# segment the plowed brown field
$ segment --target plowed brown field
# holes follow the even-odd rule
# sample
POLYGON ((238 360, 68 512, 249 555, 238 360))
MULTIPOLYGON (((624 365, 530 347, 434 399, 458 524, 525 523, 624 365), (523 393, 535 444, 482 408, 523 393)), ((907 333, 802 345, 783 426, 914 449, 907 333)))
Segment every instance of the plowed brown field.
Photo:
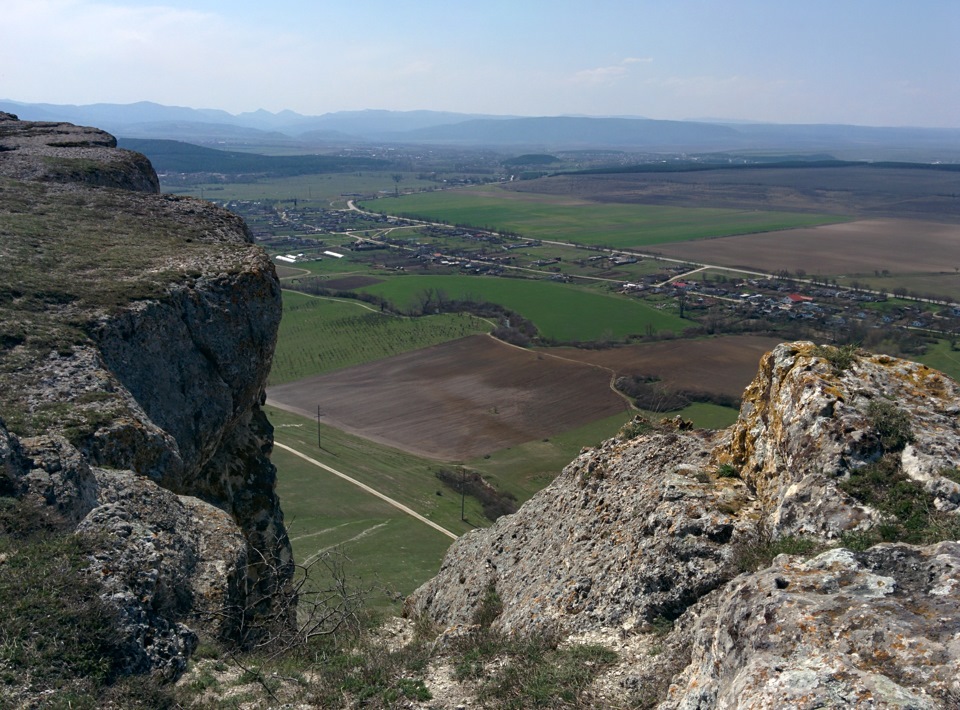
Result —
POLYGON ((610 373, 599 367, 556 359, 504 344, 488 336, 473 336, 330 374, 269 388, 270 402, 312 417, 320 405, 323 423, 417 454, 448 460, 468 459, 520 443, 540 439, 626 410, 626 401, 609 389, 610 373))
POLYGON ((474 336, 364 365, 269 388, 270 403, 313 418, 321 408, 323 423, 419 455, 446 460, 465 460, 524 442, 545 438, 626 410, 626 401, 609 389, 612 374, 655 374, 676 388, 709 390, 739 396, 755 373, 760 356, 779 341, 757 337, 730 337, 699 341, 670 341, 603 351, 560 349, 541 352, 519 349, 486 336, 474 336))
POLYGON ((618 375, 650 375, 658 377, 665 385, 673 389, 692 391, 705 391, 739 397, 756 374, 761 356, 779 344, 782 340, 761 336, 730 336, 700 340, 666 341, 602 350, 584 350, 572 348, 553 348, 549 352, 554 355, 608 368, 618 375))
POLYGON ((671 257, 724 266, 770 271, 803 269, 809 274, 831 275, 868 274, 884 270, 894 273, 938 273, 960 267, 960 225, 918 221, 882 219, 878 220, 865 220, 819 227, 713 239, 657 246, 657 251, 671 257))

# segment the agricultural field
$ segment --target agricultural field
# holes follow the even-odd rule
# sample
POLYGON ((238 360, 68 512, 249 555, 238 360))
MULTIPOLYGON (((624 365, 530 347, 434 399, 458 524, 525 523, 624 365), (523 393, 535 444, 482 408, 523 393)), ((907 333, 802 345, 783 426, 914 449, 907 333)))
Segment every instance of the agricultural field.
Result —
POLYGON ((952 344, 950 340, 939 340, 922 355, 915 358, 917 360, 948 375, 954 379, 960 382, 960 352, 953 347, 959 342, 955 339, 952 344))
POLYGON ((739 398, 757 373, 760 358, 783 341, 765 336, 740 335, 688 340, 669 340, 625 346, 601 350, 591 350, 571 348, 551 348, 545 351, 555 356, 599 366, 615 372, 617 376, 643 375, 656 377, 663 385, 675 390, 708 391, 739 398))
MULTIPOLYGON (((759 358, 782 338, 748 335, 691 339, 681 337, 695 322, 679 318, 676 293, 648 286, 684 272, 685 266, 646 258, 620 265, 596 245, 635 246, 729 268, 826 274, 822 265, 835 269, 835 279, 893 283, 926 276, 918 252, 950 249, 957 236, 952 227, 903 219, 863 219, 862 211, 876 208, 869 193, 855 195, 850 209, 842 209, 843 176, 832 172, 827 189, 818 193, 810 171, 791 189, 787 175, 755 171, 756 185, 725 183, 715 175, 670 176, 641 186, 632 176, 547 178, 491 187, 393 197, 398 185, 385 174, 378 185, 345 184, 317 187, 329 176, 268 182, 283 206, 264 213, 258 228, 315 240, 344 253, 344 258, 307 261, 278 269, 287 286, 308 274, 325 288, 379 295, 400 309, 417 312, 425 294, 498 303, 534 322, 548 340, 583 342, 660 334, 664 339, 604 350, 510 347, 485 335, 495 324, 471 316, 443 314, 417 318, 390 316, 362 302, 284 291, 285 313, 268 395, 278 443, 287 443, 397 499, 457 534, 488 523, 477 501, 467 497, 466 523, 459 519, 459 497, 435 478, 436 469, 461 465, 522 502, 548 483, 581 449, 611 436, 637 412, 610 385, 617 375, 652 375, 665 388, 738 397, 755 374, 759 358), (430 212, 430 217, 522 233, 524 238, 579 242, 590 248, 534 243, 508 246, 473 234, 388 224, 385 217, 332 213, 322 230, 311 221, 316 212, 292 210, 289 201, 344 206, 347 193, 381 194, 365 205, 395 215, 414 205, 446 205, 447 213, 430 212), (488 253, 508 257, 503 270, 526 278, 468 275, 450 262, 488 253), (354 241, 351 235, 393 239, 390 250, 349 252, 341 247, 354 241), (643 298, 612 293, 618 282, 647 279, 643 298), (699 250, 740 243, 731 260, 702 258, 699 250), (863 223, 872 224, 874 242, 864 241, 863 223), (321 450, 317 446, 317 407, 321 412, 321 450), (636 204, 640 192, 658 204, 636 204), (416 260, 439 252, 457 257, 416 260), (298 180, 306 195, 291 190, 298 180)), ((278 447, 279 485, 298 561, 340 545, 353 561, 353 574, 393 590, 375 603, 385 609, 436 571, 450 538, 278 447)), ((718 284, 730 291, 720 304, 737 300, 748 275, 712 268, 686 278, 702 290, 718 284)), ((697 402, 676 413, 700 426, 722 428, 736 420, 736 409, 697 402)), ((924 355, 933 367, 960 366, 959 356, 945 340, 924 355)), ((908 210, 931 201, 898 187, 908 210)), ((938 279, 960 281, 951 263, 941 262, 938 279)), ((870 311, 903 306, 892 301, 855 306, 870 311)), ((417 189, 408 174, 399 187, 417 189)), ((691 291, 689 309, 695 311, 698 292, 691 291)))
POLYGON ((535 323, 542 336, 561 341, 586 341, 665 331, 678 333, 693 324, 672 314, 661 311, 640 301, 617 295, 581 289, 557 282, 542 280, 450 275, 423 276, 410 275, 394 277, 360 290, 386 298, 402 309, 416 306, 418 297, 428 289, 439 290, 449 299, 471 299, 498 303, 522 315, 535 323))
POLYGON ((960 266, 960 225, 904 220, 863 220, 814 228, 716 239, 687 244, 662 245, 657 250, 668 256, 731 267, 750 268, 772 272, 785 269, 795 273, 800 269, 809 274, 840 276, 875 276, 885 272, 891 274, 940 274, 951 271, 955 276, 960 266))
POLYGON ((840 221, 845 218, 832 215, 728 209, 676 207, 633 204, 603 204, 575 198, 510 191, 497 185, 452 191, 419 193, 365 203, 365 207, 391 214, 519 233, 526 238, 619 248, 644 248, 653 245, 702 239, 712 237, 806 227, 840 221))
POLYGON ((668 172, 621 172, 557 175, 538 179, 510 183, 505 189, 518 192, 612 204, 638 204, 701 208, 758 209, 842 215, 860 218, 888 217, 958 223, 960 219, 960 172, 946 166, 906 167, 863 164, 833 167, 799 166, 788 168, 767 166, 750 169, 720 169, 668 172))
MULTIPOLYGON (((397 185, 392 178, 392 172, 364 171, 358 173, 340 173, 305 175, 288 177, 260 178, 256 182, 206 183, 185 186, 164 184, 163 191, 172 194, 180 194, 220 201, 241 200, 297 200, 302 204, 323 207, 345 207, 349 199, 361 195, 393 194, 397 185)), ((415 175, 405 175, 402 184, 403 189, 434 189, 437 183, 418 179, 415 175)))
POLYGON ((463 461, 526 442, 546 438, 628 410, 628 402, 610 388, 611 373, 603 368, 562 360, 512 346, 486 336, 471 336, 459 340, 332 373, 268 388, 269 401, 309 417, 321 407, 322 421, 337 428, 421 456, 451 461, 463 461))
POLYGON ((312 296, 291 291, 283 291, 284 310, 269 384, 275 385, 376 360, 479 333, 490 332, 491 323, 467 314, 444 314, 415 318, 384 314, 365 303, 312 296))
MULTIPOLYGON (((396 613, 399 599, 435 573, 452 539, 346 481, 277 446, 271 457, 278 469, 278 489, 295 556, 300 564, 308 563, 325 552, 338 551, 346 555, 345 571, 353 584, 374 589, 369 602, 376 608, 396 613)), ((324 426, 320 427, 323 450, 317 448, 317 423, 269 406, 265 409, 274 428, 275 440, 322 462, 410 507, 458 536, 478 526, 489 525, 476 501, 468 497, 465 502, 465 521, 460 520, 461 498, 436 480, 436 462, 424 460, 324 426)))

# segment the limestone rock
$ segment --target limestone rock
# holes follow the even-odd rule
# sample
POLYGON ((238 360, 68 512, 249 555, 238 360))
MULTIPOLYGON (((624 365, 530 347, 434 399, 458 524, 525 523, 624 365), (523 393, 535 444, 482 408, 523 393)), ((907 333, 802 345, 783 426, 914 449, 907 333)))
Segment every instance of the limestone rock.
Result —
POLYGON ((283 619, 290 607, 291 550, 275 488, 276 472, 270 460, 273 432, 261 409, 282 307, 275 269, 238 217, 202 201, 160 195, 154 170, 142 155, 116 149, 113 137, 99 130, 60 124, 26 123, 7 115, 0 117, 0 289, 0 495, 27 499, 50 510, 69 527, 105 535, 91 567, 123 619, 119 634, 129 642, 129 672, 156 671, 172 677, 182 670, 200 632, 238 643, 254 643, 260 619, 283 619))
POLYGON ((544 627, 570 632, 599 627, 638 630, 657 617, 676 618, 684 609, 726 579, 730 546, 738 521, 732 512, 749 503, 745 484, 732 479, 716 486, 708 473, 715 436, 704 432, 660 432, 630 440, 614 439, 579 456, 552 484, 535 495, 517 514, 502 518, 490 529, 471 532, 452 545, 438 576, 417 590, 408 601, 408 613, 424 614, 446 626, 469 624, 488 587, 494 587, 504 606, 495 624, 498 629, 525 634, 544 627))
POLYGON ((885 543, 861 554, 837 548, 805 561, 783 555, 764 571, 739 577, 710 595, 688 613, 678 634, 692 650, 692 662, 675 681, 661 710, 717 707, 790 708, 826 707, 945 708, 960 706, 960 603, 960 543, 946 542, 925 548, 885 543))
POLYGON ((66 183, 81 183, 93 186, 112 187, 144 192, 159 193, 159 181, 152 166, 144 156, 137 153, 116 148, 116 140, 112 135, 95 128, 77 126, 65 123, 37 122, 21 122, 10 114, 4 114, 5 118, 0 121, 0 152, 4 156, 0 163, 0 177, 66 183))
POLYGON ((913 439, 900 454, 903 470, 935 494, 938 509, 957 510, 960 486, 939 474, 944 469, 955 467, 960 459, 960 385, 928 366, 883 355, 861 353, 841 372, 810 342, 783 344, 764 357, 757 376, 745 392, 739 420, 731 430, 731 442, 716 452, 718 460, 731 462, 770 509, 772 523, 779 532, 806 533, 835 536, 844 531, 869 526, 877 517, 838 491, 837 484, 844 475, 880 457, 883 450, 869 414, 871 402, 891 402, 910 420, 913 439))

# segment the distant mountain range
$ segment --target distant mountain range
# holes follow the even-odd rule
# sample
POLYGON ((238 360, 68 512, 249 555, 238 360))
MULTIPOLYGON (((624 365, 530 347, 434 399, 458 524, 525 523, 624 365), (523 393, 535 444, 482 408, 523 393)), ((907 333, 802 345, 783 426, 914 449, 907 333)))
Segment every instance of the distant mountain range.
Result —
POLYGON ((154 103, 73 105, 32 104, 0 99, 0 110, 18 115, 22 120, 59 121, 99 127, 121 137, 179 140, 203 145, 326 146, 378 143, 416 144, 520 150, 608 149, 655 152, 755 151, 760 152, 829 152, 842 157, 862 159, 960 162, 960 129, 907 128, 817 124, 770 124, 714 119, 695 121, 670 121, 641 118, 565 116, 555 117, 500 116, 427 111, 344 111, 309 117, 289 110, 273 113, 263 110, 235 115, 221 110, 166 106, 154 103))

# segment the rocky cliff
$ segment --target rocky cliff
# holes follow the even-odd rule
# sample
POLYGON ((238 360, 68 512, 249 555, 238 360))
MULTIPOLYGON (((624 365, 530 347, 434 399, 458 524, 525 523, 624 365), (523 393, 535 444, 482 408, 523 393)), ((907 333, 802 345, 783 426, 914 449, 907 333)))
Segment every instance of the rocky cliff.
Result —
POLYGON ((448 553, 439 574, 407 599, 407 613, 439 622, 447 637, 469 634, 492 597, 498 600, 492 629, 524 637, 548 630, 567 639, 598 642, 618 650, 620 663, 598 680, 593 689, 595 705, 677 708, 960 707, 960 408, 958 383, 923 365, 846 348, 783 344, 763 359, 757 376, 745 393, 739 421, 722 432, 691 431, 682 421, 654 427, 638 420, 619 436, 583 453, 549 486, 512 515, 461 538, 448 553))
POLYGON ((251 643, 267 621, 282 623, 290 606, 285 594, 292 572, 291 551, 275 489, 275 470, 270 461, 272 429, 260 408, 281 314, 280 290, 271 261, 255 246, 242 220, 205 202, 159 194, 157 176, 144 156, 115 148, 115 139, 102 131, 63 124, 28 123, 0 114, 0 443, 0 496, 48 512, 62 529, 83 531, 99 542, 86 569, 117 612, 128 672, 156 671, 172 677, 181 671, 201 632, 235 643, 251 643))

